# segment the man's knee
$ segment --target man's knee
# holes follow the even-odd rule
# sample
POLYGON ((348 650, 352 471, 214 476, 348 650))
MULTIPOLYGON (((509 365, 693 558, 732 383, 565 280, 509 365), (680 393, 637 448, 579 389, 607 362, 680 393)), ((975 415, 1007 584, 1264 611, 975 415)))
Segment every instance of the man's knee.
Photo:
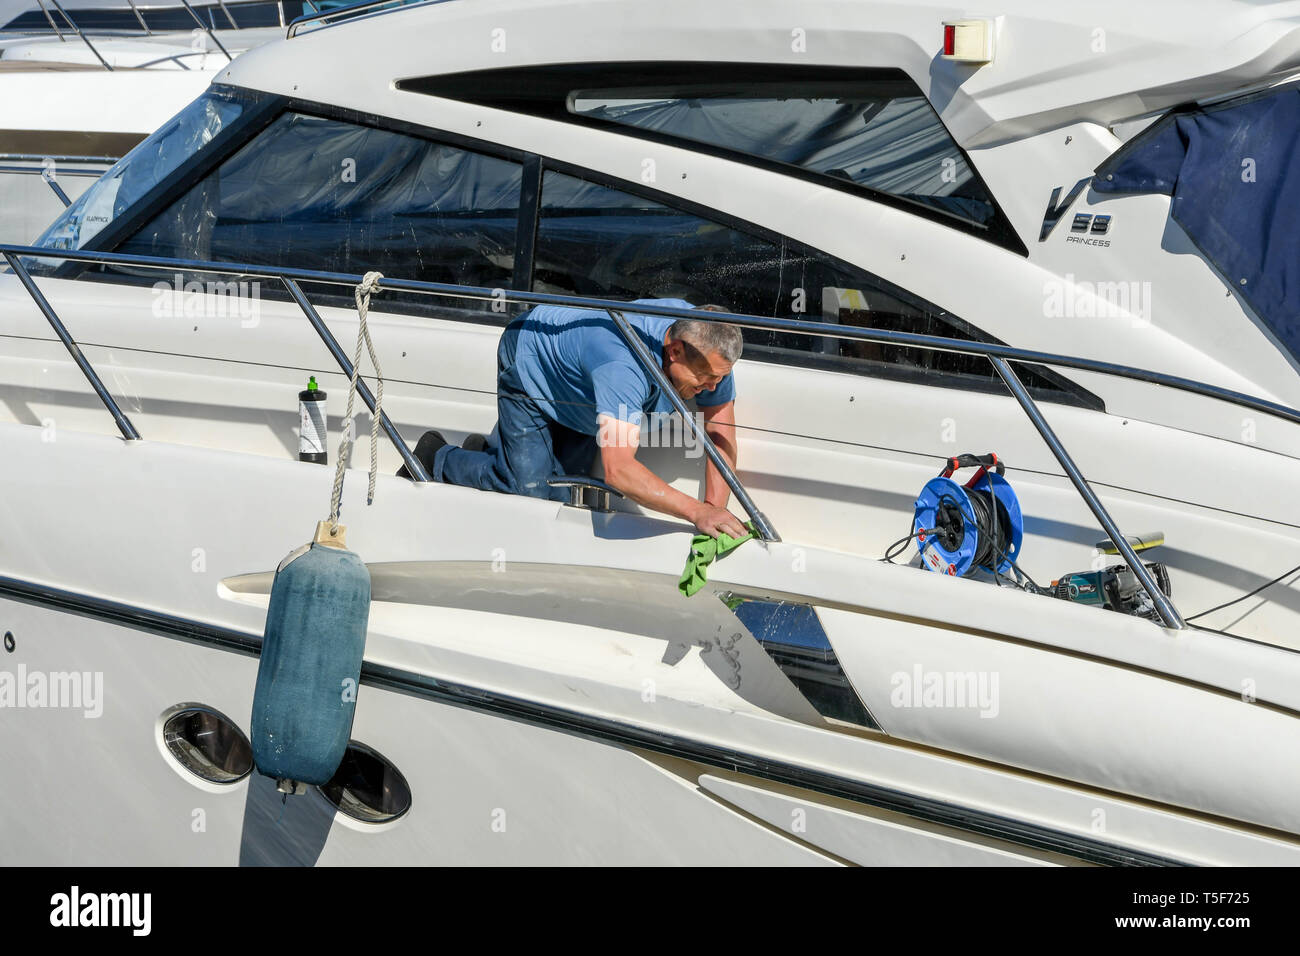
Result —
POLYGON ((496 462, 496 468, 512 493, 539 498, 551 498, 552 489, 546 481, 555 474, 555 458, 550 448, 533 436, 532 440, 514 444, 507 449, 503 448, 496 462))
POLYGON ((472 451, 452 446, 442 450, 436 477, 445 482, 505 493, 548 499, 551 489, 546 481, 554 472, 553 459, 548 450, 536 442, 504 442, 496 447, 481 451, 472 451))
POLYGON ((529 476, 523 477, 512 475, 513 482, 512 493, 542 499, 549 499, 553 490, 547 483, 547 477, 529 476))

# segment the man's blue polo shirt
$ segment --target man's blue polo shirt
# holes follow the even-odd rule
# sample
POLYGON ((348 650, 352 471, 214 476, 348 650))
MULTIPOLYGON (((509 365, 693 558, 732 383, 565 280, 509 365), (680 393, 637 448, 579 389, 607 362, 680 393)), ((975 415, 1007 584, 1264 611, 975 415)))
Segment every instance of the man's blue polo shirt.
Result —
MULTIPOLYGON (((549 418, 573 430, 590 435, 597 434, 597 415, 605 415, 639 425, 644 412, 672 413, 672 405, 632 353, 610 317, 604 311, 540 305, 522 316, 523 328, 517 340, 514 368, 525 390, 549 418)), ((630 325, 636 330, 662 368, 664 336, 675 319, 624 313, 630 325)), ((700 392, 695 401, 702 407, 721 405, 735 398, 734 378, 730 373, 711 391, 700 392)), ((682 299, 641 299, 632 304, 648 304, 687 309, 694 306, 682 299)))

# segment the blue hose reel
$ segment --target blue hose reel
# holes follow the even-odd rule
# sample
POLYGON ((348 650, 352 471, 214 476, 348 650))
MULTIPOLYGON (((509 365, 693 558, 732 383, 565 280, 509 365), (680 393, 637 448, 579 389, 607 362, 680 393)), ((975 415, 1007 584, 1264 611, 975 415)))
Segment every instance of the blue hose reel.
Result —
POLYGON ((1003 476, 1004 466, 995 453, 982 456, 966 454, 947 459, 943 470, 926 484, 916 499, 912 530, 916 539, 923 566, 934 572, 954 576, 968 576, 980 569, 996 574, 1010 574, 1023 539, 1023 517, 1016 494, 1003 476), (964 467, 977 467, 975 475, 963 486, 953 479, 952 474, 964 467))

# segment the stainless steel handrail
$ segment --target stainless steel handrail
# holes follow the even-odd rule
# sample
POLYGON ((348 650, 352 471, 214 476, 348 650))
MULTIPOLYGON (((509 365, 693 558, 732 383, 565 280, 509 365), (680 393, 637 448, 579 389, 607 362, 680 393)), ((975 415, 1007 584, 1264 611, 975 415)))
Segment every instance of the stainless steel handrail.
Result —
POLYGON ((1062 467, 1080 495, 1121 553, 1151 599, 1166 626, 1175 629, 1183 629, 1185 625, 1181 616, 1167 596, 1162 592, 1150 572, 1085 479, 1008 362, 998 357, 991 357, 990 362, 1016 399, 1062 467))
POLYGON ((298 27, 307 23, 343 17, 369 9, 394 3, 396 0, 362 0, 362 2, 352 4, 327 10, 318 10, 310 14, 304 14, 294 19, 289 25, 287 30, 286 39, 291 39, 296 35, 298 27))
POLYGON ((188 53, 182 54, 169 55, 141 63, 136 65, 135 69, 149 69, 160 63, 169 62, 173 62, 181 69, 185 71, 191 71, 191 68, 183 62, 183 57, 190 56, 206 56, 207 52, 193 51, 188 53))
MULTIPOLYGON (((1161 592, 1042 415, 1010 365, 1009 361, 1074 368, 1183 390, 1269 414, 1300 424, 1300 410, 1234 391, 1132 367, 992 344, 823 323, 637 304, 636 313, 887 344, 897 344, 987 357, 1015 398, 1146 589, 1167 627, 1177 629, 1185 626, 1175 607, 1161 592)), ((18 256, 163 269, 271 278, 283 282, 293 295, 297 280, 353 287, 363 279, 359 275, 251 265, 0 244, 0 250, 57 330, 63 327, 24 269, 18 256)), ((566 305, 608 312, 636 355, 663 387, 666 380, 634 333, 622 315, 629 303, 611 300, 385 278, 386 290, 499 301, 503 293, 511 300, 524 303, 566 305)), ((760 514, 737 481, 730 485, 759 527, 760 514)), ((706 434, 699 437, 726 478, 725 462, 706 434)), ((64 331, 60 334, 80 365, 84 359, 64 331)), ((669 384, 665 391, 680 413, 685 407, 669 384)), ((109 409, 121 413, 100 383, 97 388, 109 409)), ((87 363, 82 367, 94 385, 99 380, 87 363)), ((779 540, 768 524, 771 540, 779 540)), ((307 302, 309 320, 315 311, 307 302)))
MULTIPOLYGON (((140 435, 104 385, 43 294, 36 285, 19 256, 0 246, 0 252, 61 340, 113 417, 126 440, 138 440, 140 435)), ((300 307, 346 376, 351 379, 353 366, 315 308, 306 297, 296 282, 286 277, 281 277, 283 284, 300 307)), ((401 456, 409 474, 419 481, 426 482, 431 480, 425 468, 411 452, 386 413, 380 412, 381 426, 401 456)), ((373 416, 376 406, 375 399, 365 382, 358 377, 358 391, 373 416)))
MULTIPOLYGON (((47 159, 57 164, 64 163, 99 163, 114 164, 122 157, 78 155, 58 155, 7 153, 0 153, 0 161, 44 163, 47 159)), ((102 175, 102 171, 94 171, 94 176, 102 175)))
MULTIPOLYGON (((310 0, 305 0, 316 12, 301 15, 289 23, 285 39, 291 39, 295 37, 301 25, 318 21, 322 22, 348 18, 375 8, 396 5, 395 8, 415 5, 415 0, 367 0, 327 10, 321 10, 310 0)), ((423 0, 427 3, 445 2, 445 0, 423 0)))
POLYGON ((226 17, 233 29, 239 29, 238 25, 223 0, 217 0, 218 5, 226 17))
POLYGON ((44 177, 44 180, 62 203, 65 209, 71 205, 72 200, 52 176, 44 177))
POLYGON ((189 12, 196 23, 213 41, 223 54, 226 55, 229 62, 233 62, 233 58, 223 45, 209 26, 205 24, 191 5, 188 0, 179 0, 189 12))
MULTIPOLYGON (((1185 378, 1117 364, 990 343, 803 320, 783 319, 722 312, 707 312, 639 303, 635 313, 716 322, 766 330, 929 349, 945 352, 1003 358, 1010 361, 1075 369, 1148 383, 1205 396, 1300 424, 1300 409, 1185 378)), ((0 244, 0 248, 20 255, 83 262, 198 271, 279 279, 283 277, 354 288, 361 280, 361 275, 264 266, 253 264, 136 256, 126 254, 0 244)), ((503 294, 520 303, 564 305, 603 311, 628 309, 627 301, 386 278, 383 285, 388 290, 498 301, 503 294)))
POLYGON ((66 41, 50 13, 45 7, 44 0, 37 0, 39 6, 56 35, 61 42, 66 42, 66 41))
POLYGON ((63 9, 58 0, 49 0, 52 4, 71 28, 83 41, 105 68, 108 71, 112 72, 113 68, 99 52, 93 44, 63 9))
MULTIPOLYGON (((0 164, 0 173, 6 173, 36 175, 44 175, 44 167, 28 166, 17 166, 0 164)), ((62 170, 62 175, 75 176, 85 176, 97 178, 103 175, 108 169, 94 170, 70 170, 62 170)))
POLYGON ((20 259, 6 250, 3 254, 7 262, 54 330, 75 362, 109 411, 123 436, 128 441, 138 440, 140 436, 134 426, 105 387, 92 365, 72 338, 52 307, 37 287, 20 259))
MULTIPOLYGON (((353 373, 353 365, 330 331, 317 311, 293 279, 284 278, 283 282, 286 288, 305 314, 346 376, 350 379, 353 373)), ((416 480, 424 482, 431 479, 421 462, 413 455, 385 412, 381 412, 380 424, 401 456, 408 471, 416 480)), ((373 416, 376 408, 375 399, 366 383, 358 376, 358 392, 373 416)))
POLYGON ((142 16, 135 4, 134 0, 128 0, 129 5, 136 18, 147 35, 152 35, 152 31, 142 16))
MULTIPOLYGON (((0 165, 0 174, 18 174, 29 175, 36 174, 40 175, 62 203, 65 208, 71 205, 72 200, 52 176, 47 174, 44 167, 0 165)), ((97 176, 103 174, 100 172, 92 174, 97 176)), ((82 175, 90 174, 83 171, 82 175)))
POLYGON ((658 385, 697 440, 701 442, 709 459, 718 470, 732 492, 750 517, 762 540, 777 542, 781 540, 776 531, 764 514, 758 509, 731 466, 718 450, 708 433, 698 425, 684 401, 676 391, 660 366, 622 313, 614 309, 606 309, 608 314, 627 343, 633 354, 658 385))

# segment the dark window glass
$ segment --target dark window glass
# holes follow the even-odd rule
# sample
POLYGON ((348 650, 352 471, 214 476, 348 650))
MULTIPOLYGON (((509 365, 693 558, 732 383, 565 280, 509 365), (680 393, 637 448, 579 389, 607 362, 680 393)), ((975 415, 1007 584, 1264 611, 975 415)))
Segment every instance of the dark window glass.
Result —
MULTIPOLYGON (((232 30, 231 19, 239 29, 280 25, 280 11, 277 3, 250 3, 238 4, 226 2, 224 12, 219 4, 191 4, 203 24, 213 30, 232 30)), ((194 18, 182 4, 172 7, 149 9, 141 7, 141 12, 150 29, 158 31, 186 31, 198 28, 194 18)))
MULTIPOLYGON (((226 6, 240 29, 281 26, 281 12, 278 3, 255 3, 236 5, 226 2, 226 6)), ((284 15, 286 24, 300 13, 293 11, 287 3, 284 15)), ((220 13, 221 21, 225 21, 225 14, 220 13)))
MULTIPOLYGON (((113 8, 77 8, 61 3, 68 16, 64 17, 54 5, 46 4, 49 16, 33 2, 33 9, 22 12, 4 25, 1 29, 28 32, 53 32, 50 25, 51 18, 60 31, 72 32, 68 20, 83 30, 107 30, 133 32, 143 32, 139 18, 129 5, 113 8)), ((137 3, 137 9, 149 28, 156 31, 186 31, 199 28, 194 18, 183 4, 152 8, 137 3)), ((280 10, 277 2, 234 3, 228 1, 225 5, 238 28, 280 26, 280 10)), ((218 4, 191 3, 200 20, 211 29, 231 30, 231 22, 218 4)), ((300 3, 286 4, 286 17, 297 17, 300 3)))
MULTIPOLYGON (((129 9, 69 9, 64 6, 73 22, 82 29, 115 29, 140 31, 139 21, 129 9)), ((5 23, 3 29, 7 31, 38 32, 54 33, 49 23, 51 16, 59 31, 72 32, 66 18, 52 5, 47 5, 48 16, 33 1, 33 9, 26 10, 5 23)))
POLYGON ((285 113, 133 235, 117 251, 144 255, 235 262, 352 273, 379 270, 389 277, 489 287, 510 287, 522 168, 519 164, 398 133, 296 113, 285 113))
MULTIPOLYGON (((532 287, 537 291, 610 298, 681 297, 697 305, 716 303, 738 313, 820 321, 969 340, 992 341, 987 336, 955 316, 920 301, 869 274, 787 240, 764 237, 633 194, 551 170, 544 173, 532 287)), ((925 349, 854 342, 791 333, 745 329, 747 358, 954 385, 1003 390, 987 359, 925 349)), ((1044 398, 1077 401, 1076 389, 1049 371, 1018 367, 1028 386, 1044 398)))
POLYGON ((653 95, 654 91, 604 90, 574 92, 570 100, 572 111, 579 116, 625 125, 741 153, 848 180, 873 190, 907 199, 985 226, 995 218, 995 206, 925 97, 909 83, 884 82, 801 92, 787 84, 784 90, 745 89, 691 93, 688 86, 666 95, 653 95))

